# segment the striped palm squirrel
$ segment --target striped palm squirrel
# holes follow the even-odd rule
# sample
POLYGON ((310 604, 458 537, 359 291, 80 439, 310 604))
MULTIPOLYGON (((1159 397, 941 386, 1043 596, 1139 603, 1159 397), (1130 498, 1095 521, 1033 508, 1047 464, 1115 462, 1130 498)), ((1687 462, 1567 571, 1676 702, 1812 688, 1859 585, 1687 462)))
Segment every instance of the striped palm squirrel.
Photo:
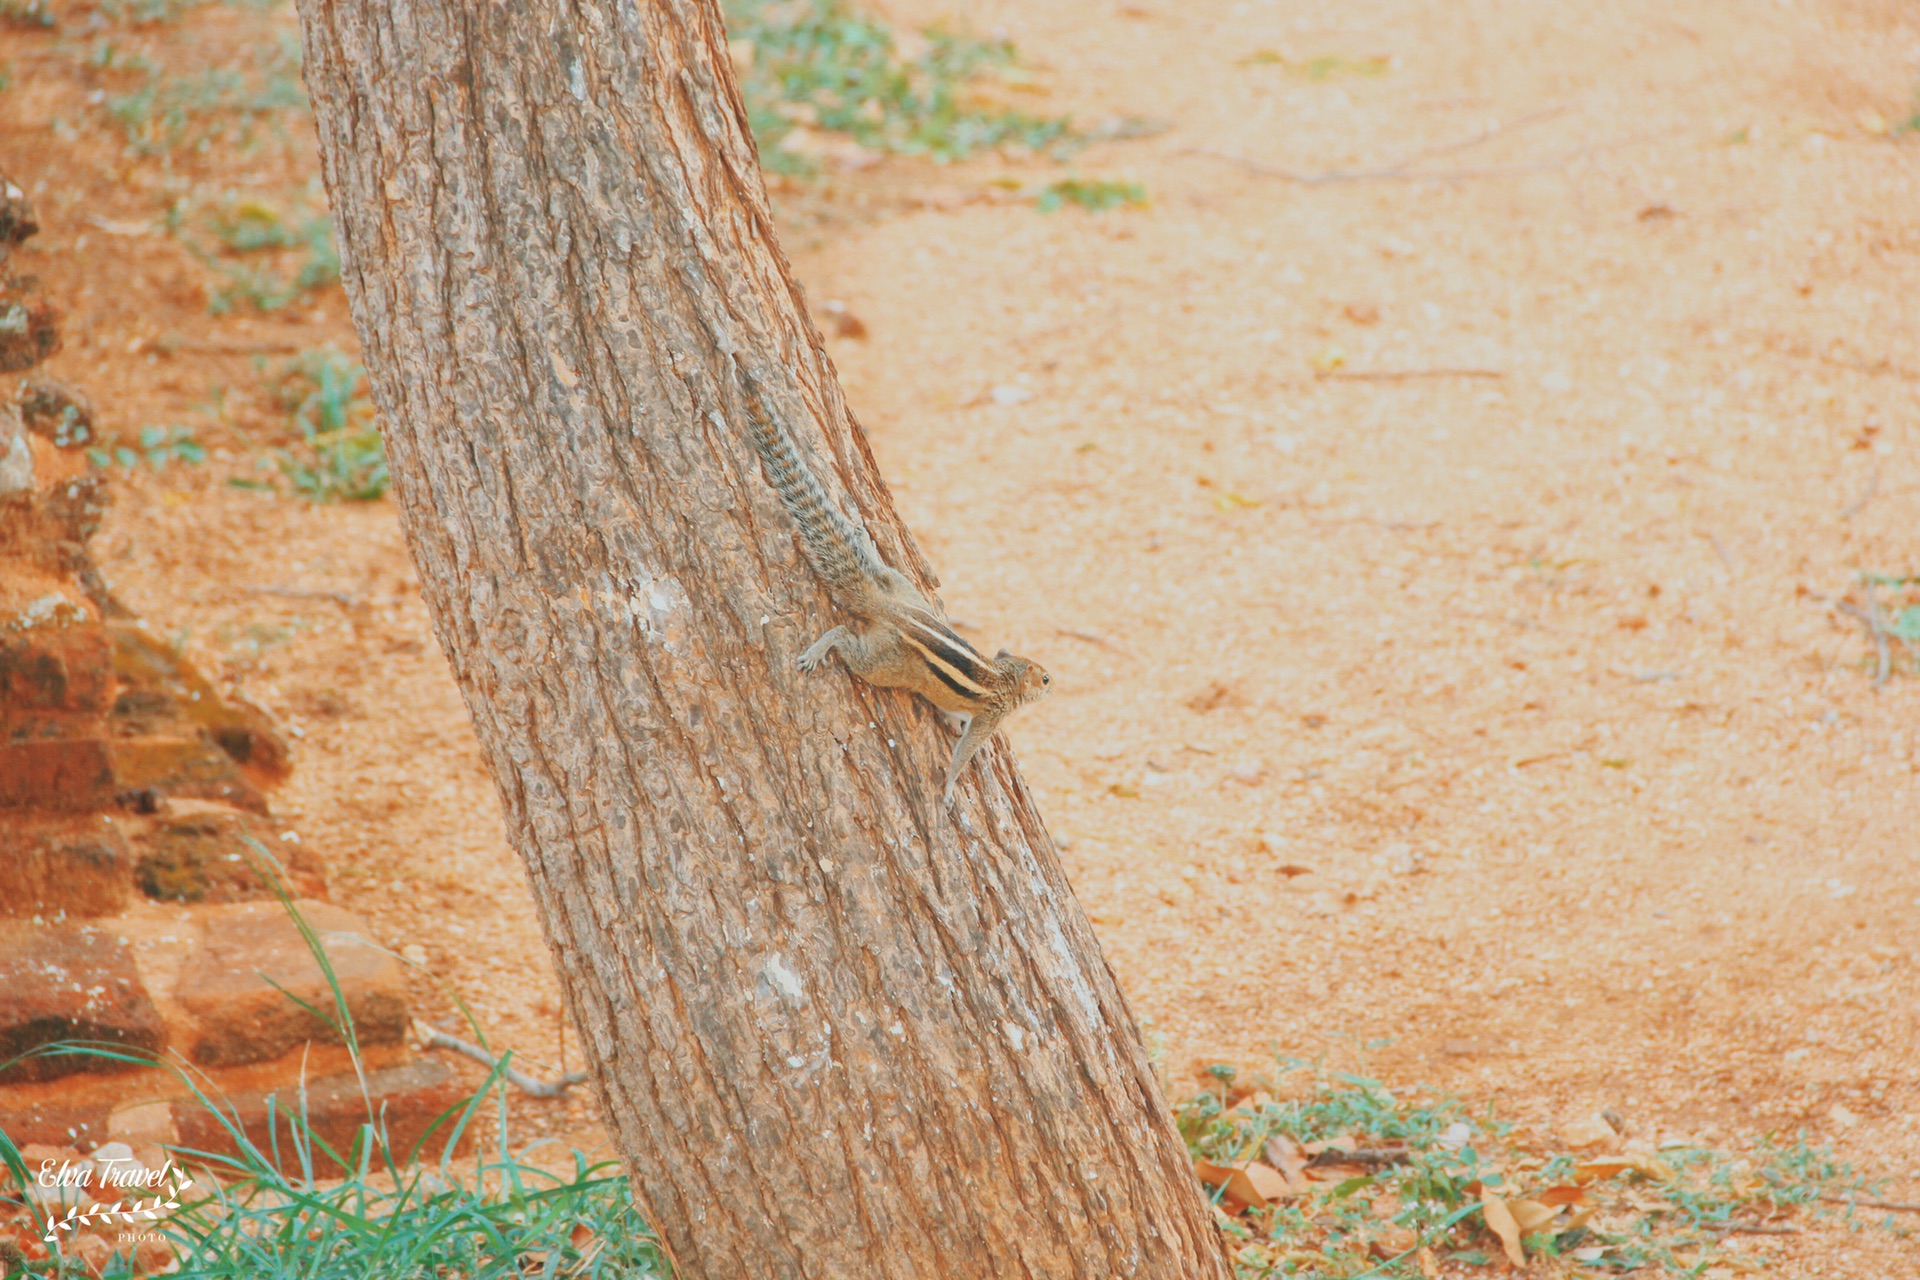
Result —
POLYGON ((833 601, 858 621, 853 625, 835 625, 799 656, 799 669, 812 673, 837 649, 852 672, 872 685, 910 690, 965 724, 945 774, 944 802, 951 804, 958 774, 1011 712, 1044 697, 1052 679, 1038 664, 1003 650, 989 660, 949 626, 940 607, 923 596, 904 575, 882 561, 870 536, 834 504, 744 367, 738 370, 748 394, 752 439, 768 478, 798 526, 805 555, 826 586, 833 601))

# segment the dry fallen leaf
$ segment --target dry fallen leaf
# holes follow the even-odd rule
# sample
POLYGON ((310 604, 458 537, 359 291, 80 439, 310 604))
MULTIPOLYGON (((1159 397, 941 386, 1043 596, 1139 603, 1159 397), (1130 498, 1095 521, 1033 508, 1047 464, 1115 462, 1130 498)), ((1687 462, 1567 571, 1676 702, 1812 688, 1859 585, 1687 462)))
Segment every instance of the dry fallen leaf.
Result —
POLYGON ((1560 1208, 1532 1199, 1507 1201, 1507 1209, 1513 1217, 1523 1237, 1535 1232, 1558 1215, 1560 1208))
POLYGON ((1246 698, 1236 686, 1228 682, 1215 680, 1186 698, 1183 705, 1197 714, 1205 714, 1221 708, 1234 708, 1246 705, 1246 698))
POLYGON ((1442 1273, 1436 1256, 1430 1247, 1422 1246, 1417 1256, 1423 1277, 1427 1280, 1440 1280, 1442 1273))
POLYGON ((1260 1165, 1263 1172, 1258 1178, 1248 1170, 1249 1162, 1219 1163, 1198 1159, 1194 1165, 1196 1175, 1203 1184, 1220 1192, 1219 1206, 1232 1214, 1238 1214, 1249 1208, 1266 1208, 1270 1202, 1260 1185, 1276 1189, 1284 1195, 1287 1189, 1284 1177, 1270 1166, 1260 1165))
POLYGON ((1561 1185, 1548 1188, 1536 1197, 1542 1204, 1550 1206, 1562 1206, 1576 1204, 1584 1200, 1586 1193, 1585 1188, 1577 1185, 1561 1185))
POLYGON ((1526 1257, 1521 1242, 1521 1232, 1518 1224, 1505 1202, 1483 1187, 1480 1194, 1484 1218, 1487 1225, 1501 1241, 1508 1261, 1516 1268, 1525 1267, 1526 1257))
POLYGON ((1627 1171, 1638 1172, 1657 1181, 1670 1181, 1676 1176, 1672 1168, 1656 1157, 1643 1152, 1623 1152, 1586 1161, 1576 1166, 1574 1173, 1576 1181, 1583 1183, 1612 1177, 1627 1171))
POLYGON ((1264 1151, 1267 1161, 1281 1172, 1291 1192, 1297 1195, 1307 1189, 1310 1179, 1306 1171, 1307 1155, 1293 1139, 1285 1135, 1275 1135, 1266 1142, 1264 1151))
POLYGON ((1386 1227, 1370 1244, 1369 1248, 1376 1258, 1384 1260, 1395 1258, 1413 1250, 1418 1243, 1418 1236, 1408 1228, 1396 1226, 1386 1227))
POLYGON ((1619 1136, 1616 1130, 1601 1114, 1595 1114, 1566 1122, 1561 1127, 1561 1135, 1568 1149, 1578 1151, 1598 1148, 1610 1151, 1619 1148, 1619 1136))
POLYGON ((1254 1190, 1269 1203, 1298 1193, 1282 1171, 1261 1161, 1249 1161, 1245 1168, 1245 1173, 1254 1190))

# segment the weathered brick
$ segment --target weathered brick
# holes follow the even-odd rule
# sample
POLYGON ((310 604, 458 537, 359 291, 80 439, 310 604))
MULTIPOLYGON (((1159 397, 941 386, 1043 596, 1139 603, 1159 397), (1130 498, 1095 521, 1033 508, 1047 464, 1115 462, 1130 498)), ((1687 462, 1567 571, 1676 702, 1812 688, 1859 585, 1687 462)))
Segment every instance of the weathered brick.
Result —
MULTIPOLYGON (((188 1052, 193 1061, 205 1066, 229 1066, 271 1060, 309 1040, 340 1043, 340 1034, 289 997, 336 1017, 334 989, 291 918, 277 901, 209 908, 200 916, 206 935, 179 979, 174 998, 197 1022, 197 1032, 188 1052)), ((345 998, 360 1044, 395 1044, 403 1040, 407 1019, 403 971, 399 961, 375 945, 361 919, 325 902, 301 901, 297 908, 317 934, 345 998)))
POLYGON ((137 619, 115 619, 106 623, 114 648, 114 666, 125 693, 114 715, 150 726, 138 730, 144 733, 177 732, 160 727, 163 720, 198 726, 210 734, 214 742, 257 783, 270 786, 283 780, 291 771, 291 753, 272 718, 265 711, 237 696, 222 696, 198 669, 137 619))
POLYGON ((262 867, 298 895, 323 896, 324 878, 318 861, 299 844, 281 840, 282 830, 270 819, 239 812, 204 812, 156 819, 147 825, 139 842, 142 851, 133 875, 136 885, 149 898, 172 901, 223 903, 273 898, 274 891, 260 872, 262 867))
POLYGON ((85 394, 51 378, 35 377, 23 383, 18 399, 23 421, 29 430, 62 448, 83 448, 96 444, 93 407, 85 394))
POLYGON ((35 808, 55 812, 92 812, 111 806, 116 792, 112 753, 106 740, 98 738, 50 738, 0 743, 0 808, 35 808))
POLYGON ((33 367, 59 349, 60 341, 58 328, 59 314, 52 304, 36 294, 30 281, 13 278, 0 280, 0 372, 17 372, 33 367))
POLYGON ((107 632, 77 595, 54 591, 0 618, 0 705, 25 710, 104 712, 109 707, 115 684, 112 644, 107 632))
POLYGON ((0 916, 107 916, 124 909, 131 897, 132 861, 122 823, 112 814, 62 820, 12 821, 0 816, 0 916))
POLYGON ((17 1143, 77 1144, 88 1148, 108 1137, 112 1107, 111 1099, 96 1090, 73 1090, 63 1086, 56 1094, 44 1088, 0 1086, 0 1129, 17 1143))
MULTIPOLYGON (((156 1052, 166 1043, 166 1028, 140 978, 131 951, 112 929, 85 924, 37 925, 15 923, 0 932, 0 1062, 37 1047, 65 1040, 85 1040, 156 1052)), ((87 1055, 37 1057, 0 1072, 0 1083, 50 1079, 75 1073, 123 1070, 126 1064, 87 1055)))
MULTIPOLYGON (((406 1064, 368 1072, 364 1097, 358 1077, 349 1072, 308 1081, 303 1096, 297 1083, 270 1092, 242 1093, 222 1098, 223 1105, 259 1149, 271 1155, 275 1135, 285 1169, 297 1165, 292 1138, 300 1115, 312 1134, 346 1157, 368 1117, 370 1100, 374 1116, 384 1118, 387 1141, 397 1162, 403 1160, 437 1119, 470 1097, 473 1092, 446 1063, 422 1057, 406 1064), (273 1096, 277 1135, 269 1134, 267 1097, 273 1096)), ((173 1121, 183 1148, 226 1154, 236 1154, 236 1144, 219 1119, 194 1100, 175 1101, 173 1121)), ((453 1117, 440 1124, 421 1150, 422 1159, 438 1158, 452 1134, 453 1117)), ((343 1170, 315 1148, 316 1172, 330 1176, 343 1170)), ((471 1124, 463 1136, 463 1144, 474 1137, 471 1124)))
POLYGON ((20 187, 9 179, 0 178, 0 262, 4 262, 11 248, 38 233, 40 226, 31 202, 20 187))
POLYGON ((163 795, 218 800, 255 813, 267 813, 265 798, 242 776, 231 757, 221 750, 207 733, 196 729, 188 735, 116 738, 111 742, 112 772, 118 791, 152 790, 163 795))

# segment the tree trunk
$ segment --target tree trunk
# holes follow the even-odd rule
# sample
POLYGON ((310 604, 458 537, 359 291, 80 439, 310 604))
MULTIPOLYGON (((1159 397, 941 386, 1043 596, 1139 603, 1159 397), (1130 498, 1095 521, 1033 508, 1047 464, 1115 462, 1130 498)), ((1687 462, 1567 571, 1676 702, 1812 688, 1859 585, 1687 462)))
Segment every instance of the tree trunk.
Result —
POLYGON ((1003 742, 981 754, 950 812, 938 800, 950 733, 910 696, 793 669, 798 651, 835 621, 747 437, 730 361, 755 369, 830 487, 850 491, 886 558, 925 583, 932 577, 897 519, 781 252, 713 1, 301 0, 308 75, 350 299, 383 421, 397 497, 437 634, 467 700, 636 1195, 688 1280, 751 1277, 1226 1277, 1220 1246, 1124 1002, 1003 742))

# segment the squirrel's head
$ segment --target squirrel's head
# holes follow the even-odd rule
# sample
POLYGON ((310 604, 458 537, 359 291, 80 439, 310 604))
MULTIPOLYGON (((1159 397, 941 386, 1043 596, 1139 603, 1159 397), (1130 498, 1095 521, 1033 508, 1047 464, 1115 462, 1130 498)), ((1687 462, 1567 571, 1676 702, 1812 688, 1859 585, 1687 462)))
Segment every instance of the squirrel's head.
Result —
POLYGON ((1050 674, 1038 664, 1002 649, 996 656, 996 664, 1014 676, 1014 687, 1017 705, 1024 705, 1037 701, 1049 692, 1051 681, 1050 674))

